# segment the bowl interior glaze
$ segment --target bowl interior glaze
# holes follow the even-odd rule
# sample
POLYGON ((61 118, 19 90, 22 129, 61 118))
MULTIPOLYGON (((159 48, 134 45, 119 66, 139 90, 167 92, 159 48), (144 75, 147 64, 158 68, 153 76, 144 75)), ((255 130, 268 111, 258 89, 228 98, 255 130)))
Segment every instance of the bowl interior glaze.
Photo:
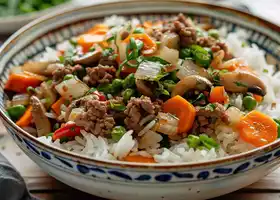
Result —
MULTIPOLYGON (((248 42, 255 43, 264 51, 269 64, 275 65, 277 71, 279 69, 280 55, 280 50, 279 46, 280 42, 279 27, 271 23, 254 16, 228 8, 199 3, 187 2, 178 0, 174 1, 162 1, 159 5, 157 1, 145 1, 138 3, 134 1, 129 1, 84 7, 61 13, 52 14, 34 21, 17 32, 0 48, 0 75, 1 79, 0 86, 0 114, 6 126, 17 131, 14 136, 18 135, 34 143, 52 153, 62 156, 71 160, 75 160, 87 163, 94 163, 98 165, 119 165, 120 162, 108 161, 101 161, 74 154, 70 154, 65 151, 53 147, 49 147, 38 141, 32 136, 18 127, 5 115, 4 106, 4 85, 8 77, 10 69, 14 66, 20 65, 29 59, 34 59, 42 53, 47 46, 53 46, 58 43, 84 32, 95 24, 102 21, 104 17, 115 14, 124 16, 128 18, 137 17, 142 21, 149 20, 164 19, 181 12, 190 16, 196 21, 200 23, 208 23, 218 28, 222 26, 226 27, 229 32, 236 31, 241 29, 247 32, 249 36, 248 42)), ((158 169, 164 169, 169 166, 178 167, 200 167, 204 165, 214 165, 237 160, 245 160, 252 157, 277 148, 280 146, 280 142, 277 141, 272 144, 266 146, 255 150, 237 155, 219 159, 209 162, 204 163, 186 164, 187 163, 166 165, 162 163, 153 167, 158 169)), ((149 165, 131 163, 133 164, 125 164, 126 167, 139 167, 145 168, 149 165)))

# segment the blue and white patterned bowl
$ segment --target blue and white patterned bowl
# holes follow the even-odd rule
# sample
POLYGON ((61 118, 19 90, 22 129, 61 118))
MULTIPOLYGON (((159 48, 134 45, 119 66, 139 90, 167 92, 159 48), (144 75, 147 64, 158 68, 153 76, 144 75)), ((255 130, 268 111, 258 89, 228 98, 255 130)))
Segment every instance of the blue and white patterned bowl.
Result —
POLYGON ((244 29, 250 36, 249 42, 253 42, 259 45, 266 53, 267 60, 278 68, 278 63, 280 59, 279 46, 280 42, 279 27, 259 18, 232 9, 205 4, 187 2, 180 0, 159 2, 155 0, 142 0, 141 3, 134 1, 117 2, 80 8, 70 11, 51 15, 37 20, 18 31, 3 45, 0 51, 0 95, 0 115, 6 127, 16 142, 25 153, 48 173, 59 180, 73 187, 92 194, 112 199, 154 199, 206 199, 231 192, 253 183, 277 167, 280 162, 280 140, 266 146, 237 155, 212 161, 189 164, 139 164, 97 160, 75 154, 71 154, 63 150, 48 146, 40 142, 17 126, 5 115, 3 107, 3 86, 6 81, 11 67, 22 64, 27 60, 41 53, 46 46, 50 46, 83 32, 106 16, 114 14, 123 15, 128 18, 138 17, 142 20, 164 18, 182 12, 191 15, 197 21, 210 23, 217 27, 226 26, 229 31, 244 29))

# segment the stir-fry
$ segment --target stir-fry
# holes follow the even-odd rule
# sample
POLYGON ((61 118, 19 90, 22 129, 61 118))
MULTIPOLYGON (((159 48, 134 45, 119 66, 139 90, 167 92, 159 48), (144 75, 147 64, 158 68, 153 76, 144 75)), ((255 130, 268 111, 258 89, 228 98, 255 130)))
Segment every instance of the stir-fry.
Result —
MULTIPOLYGON (((165 20, 139 22, 137 19, 127 22, 121 17, 107 18, 103 24, 97 24, 85 33, 59 44, 54 48, 48 47, 39 60, 32 60, 13 68, 5 86, 9 98, 6 102, 7 115, 19 126, 43 142, 77 153, 100 159, 106 159, 145 163, 178 162, 191 162, 208 160, 243 152, 271 143, 277 139, 280 125, 279 116, 270 116, 269 112, 277 108, 276 100, 267 96, 268 92, 267 86, 258 69, 249 63, 244 56, 237 57, 236 51, 249 51, 253 49, 249 44, 240 40, 233 49, 227 39, 234 35, 222 37, 221 31, 209 25, 197 23, 180 13, 177 17, 165 20), (112 18, 118 21, 112 23, 112 18), (121 20, 125 23, 118 24, 121 20)), ((267 69, 263 69, 262 74, 269 73, 267 69)))

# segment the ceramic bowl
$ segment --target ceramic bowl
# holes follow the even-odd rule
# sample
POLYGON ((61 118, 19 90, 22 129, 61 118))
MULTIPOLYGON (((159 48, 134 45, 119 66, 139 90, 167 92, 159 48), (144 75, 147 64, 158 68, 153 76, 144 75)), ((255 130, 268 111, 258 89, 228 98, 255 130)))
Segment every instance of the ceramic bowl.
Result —
POLYGON ((132 199, 138 200, 181 199, 205 199, 225 194, 239 189, 255 182, 280 165, 280 140, 276 141, 270 145, 237 155, 208 162, 173 164, 139 164, 97 160, 70 153, 44 144, 18 127, 4 114, 3 103, 3 86, 8 76, 10 68, 16 65, 22 64, 27 60, 41 53, 46 46, 50 46, 83 32, 102 20, 104 16, 109 16, 113 14, 123 15, 129 18, 138 17, 142 20, 165 18, 180 12, 188 14, 198 21, 210 23, 217 27, 224 26, 230 31, 243 29, 250 35, 249 42, 253 42, 260 46, 266 53, 267 60, 278 68, 278 63, 280 59, 279 46, 280 40, 279 27, 259 18, 232 9, 200 3, 187 2, 179 0, 169 1, 142 0, 141 2, 133 1, 117 2, 80 8, 73 10, 44 17, 26 26, 13 35, 3 46, 0 51, 0 75, 1 79, 0 90, 0 115, 8 131, 22 150, 44 170, 57 179, 73 187, 88 193, 111 199, 127 200, 132 199))

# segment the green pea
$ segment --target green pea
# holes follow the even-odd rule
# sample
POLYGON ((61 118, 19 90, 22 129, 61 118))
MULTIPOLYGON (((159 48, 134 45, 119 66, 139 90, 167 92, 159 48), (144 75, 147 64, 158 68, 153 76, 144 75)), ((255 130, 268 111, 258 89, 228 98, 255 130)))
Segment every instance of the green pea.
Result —
POLYGON ((165 88, 165 90, 166 88, 168 92, 172 92, 172 91, 176 84, 173 80, 165 80, 164 79, 163 84, 165 88))
POLYGON ((119 79, 114 79, 112 83, 112 89, 113 93, 117 93, 121 91, 123 83, 123 80, 119 79))
POLYGON ((9 115, 13 120, 17 120, 18 119, 25 113, 26 109, 23 105, 16 105, 14 106, 13 106, 7 109, 7 111, 9 115))
POLYGON ((127 88, 123 93, 122 95, 124 100, 124 101, 128 101, 135 93, 135 90, 130 88, 127 88))
POLYGON ((97 89, 97 90, 106 94, 111 94, 112 92, 112 84, 102 84, 98 86, 97 89))
POLYGON ((68 75, 65 75, 63 80, 69 80, 74 78, 74 75, 70 74, 66 74, 68 75))
POLYGON ((135 78, 133 73, 129 74, 123 81, 123 84, 122 85, 124 89, 131 88, 135 86, 135 78))
POLYGON ((244 108, 250 111, 254 109, 257 105, 257 101, 251 96, 245 96, 243 99, 243 104, 244 108))
POLYGON ((192 54, 191 51, 191 49, 187 48, 182 48, 181 50, 180 48, 179 56, 181 59, 190 58, 192 54))
POLYGON ((199 137, 194 135, 189 135, 187 139, 187 143, 190 148, 197 148, 200 144, 201 143, 199 137))
POLYGON ((114 142, 118 142, 126 132, 126 129, 122 126, 116 126, 112 129, 111 133, 112 139, 114 142))
POLYGON ((219 33, 217 29, 211 29, 209 30, 208 31, 208 35, 216 39, 219 39, 219 33))

